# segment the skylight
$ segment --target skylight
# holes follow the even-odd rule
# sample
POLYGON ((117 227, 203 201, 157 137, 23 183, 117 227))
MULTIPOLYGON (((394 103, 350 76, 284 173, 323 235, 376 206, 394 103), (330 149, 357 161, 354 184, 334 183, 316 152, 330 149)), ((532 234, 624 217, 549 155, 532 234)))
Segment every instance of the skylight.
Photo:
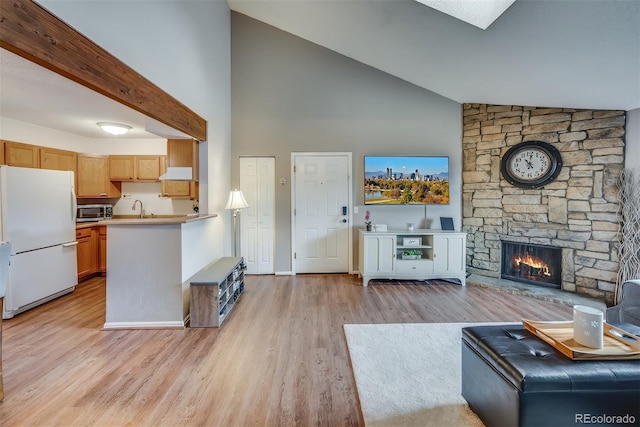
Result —
POLYGON ((515 2, 515 0, 415 0, 420 3, 461 20, 484 30, 490 26, 499 16, 515 2))

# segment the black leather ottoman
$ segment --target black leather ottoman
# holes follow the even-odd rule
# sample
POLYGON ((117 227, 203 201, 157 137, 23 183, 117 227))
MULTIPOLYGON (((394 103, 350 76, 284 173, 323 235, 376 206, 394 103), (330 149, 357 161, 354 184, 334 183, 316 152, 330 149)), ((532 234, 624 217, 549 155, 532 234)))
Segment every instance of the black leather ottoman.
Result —
POLYGON ((540 427, 589 425, 594 426, 613 425, 617 426, 640 425, 640 361, 573 361, 527 331, 520 325, 493 325, 462 328, 462 394, 474 412, 480 417, 487 427, 500 426, 540 427))

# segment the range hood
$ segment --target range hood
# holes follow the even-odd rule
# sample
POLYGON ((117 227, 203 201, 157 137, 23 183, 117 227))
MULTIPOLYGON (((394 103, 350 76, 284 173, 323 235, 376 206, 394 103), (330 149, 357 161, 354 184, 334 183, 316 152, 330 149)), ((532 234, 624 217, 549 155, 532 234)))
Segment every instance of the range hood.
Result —
POLYGON ((160 180, 174 180, 193 181, 193 174, 192 167, 167 167, 166 173, 159 177, 160 180))

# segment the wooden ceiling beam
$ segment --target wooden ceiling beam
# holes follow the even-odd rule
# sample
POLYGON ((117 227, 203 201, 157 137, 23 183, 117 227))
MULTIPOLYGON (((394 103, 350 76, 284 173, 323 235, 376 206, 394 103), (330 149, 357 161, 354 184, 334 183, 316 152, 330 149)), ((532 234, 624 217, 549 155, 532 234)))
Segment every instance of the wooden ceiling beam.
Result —
POLYGON ((0 47, 10 51, 152 118, 202 141, 207 139, 207 124, 206 120, 89 39, 33 1, 29 0, 1 0, 0 5, 0 47))

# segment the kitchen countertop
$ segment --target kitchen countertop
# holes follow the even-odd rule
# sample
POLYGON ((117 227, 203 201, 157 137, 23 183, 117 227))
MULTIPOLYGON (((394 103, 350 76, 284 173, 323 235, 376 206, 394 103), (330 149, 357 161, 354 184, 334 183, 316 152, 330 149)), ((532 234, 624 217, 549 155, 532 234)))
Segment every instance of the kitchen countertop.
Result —
POLYGON ((101 226, 118 225, 151 225, 174 224, 179 224, 202 220, 209 218, 217 217, 217 214, 201 214, 197 215, 187 215, 171 217, 146 217, 141 219, 137 217, 133 218, 129 217, 125 218, 115 218, 113 219, 100 221, 92 224, 101 226))

